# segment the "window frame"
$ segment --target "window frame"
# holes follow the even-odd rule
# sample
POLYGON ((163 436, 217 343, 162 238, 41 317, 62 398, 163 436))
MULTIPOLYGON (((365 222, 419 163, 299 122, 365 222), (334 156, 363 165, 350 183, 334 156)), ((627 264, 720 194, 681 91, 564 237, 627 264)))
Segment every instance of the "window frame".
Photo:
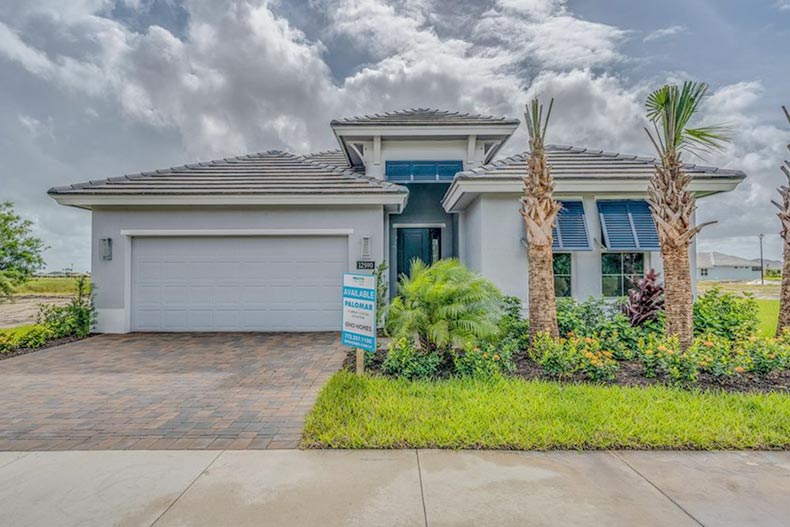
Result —
POLYGON ((626 286, 626 278, 643 278, 649 266, 649 252, 639 251, 607 251, 601 253, 601 296, 604 298, 620 298, 626 296, 629 290, 626 286), (641 273, 625 273, 625 255, 640 255, 642 260, 642 266, 641 273), (613 255, 619 255, 619 274, 606 273, 604 267, 604 258, 613 255), (619 294, 614 295, 607 295, 604 284, 606 277, 618 277, 619 294))
POLYGON ((574 282, 573 277, 574 263, 573 252, 569 251, 557 251, 552 253, 552 268, 555 282, 554 283, 555 298, 570 298, 573 296, 574 282), (568 266, 569 272, 560 274, 556 272, 554 257, 558 256, 568 256, 568 266), (561 295, 557 294, 557 285, 556 281, 557 277, 567 277, 568 282, 568 288, 567 286, 568 294, 566 295, 561 295))

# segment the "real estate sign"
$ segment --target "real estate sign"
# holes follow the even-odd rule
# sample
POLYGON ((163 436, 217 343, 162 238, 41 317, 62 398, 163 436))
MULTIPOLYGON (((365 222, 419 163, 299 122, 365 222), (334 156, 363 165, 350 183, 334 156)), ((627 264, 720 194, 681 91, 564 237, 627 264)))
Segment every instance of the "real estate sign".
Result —
POLYGON ((343 284, 343 311, 342 344, 373 352, 376 348, 376 279, 373 275, 345 273, 343 284))

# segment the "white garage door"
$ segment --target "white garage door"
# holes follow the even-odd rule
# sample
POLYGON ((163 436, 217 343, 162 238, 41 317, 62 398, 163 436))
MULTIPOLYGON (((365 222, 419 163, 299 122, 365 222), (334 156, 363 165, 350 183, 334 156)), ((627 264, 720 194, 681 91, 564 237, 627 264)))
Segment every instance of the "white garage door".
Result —
POLYGON ((348 238, 339 236, 271 236, 267 237, 170 237, 134 238, 132 244, 132 330, 139 331, 338 331, 341 323, 342 274, 348 270, 348 238))

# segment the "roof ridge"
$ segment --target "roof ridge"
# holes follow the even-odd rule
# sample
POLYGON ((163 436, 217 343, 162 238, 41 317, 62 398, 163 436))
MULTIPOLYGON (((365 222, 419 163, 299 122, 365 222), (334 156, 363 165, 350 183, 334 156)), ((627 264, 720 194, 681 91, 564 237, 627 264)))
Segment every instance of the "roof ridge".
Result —
POLYGON ((332 120, 331 123, 339 124, 344 123, 367 122, 375 120, 376 118, 383 119, 388 117, 411 116, 417 114, 425 114, 433 116, 452 117, 458 117, 460 121, 467 120, 482 120, 497 123, 508 121, 518 121, 504 116, 495 116, 491 114, 486 114, 467 112, 446 110, 438 108, 426 107, 411 107, 394 110, 389 110, 382 113, 366 114, 351 116, 332 120))

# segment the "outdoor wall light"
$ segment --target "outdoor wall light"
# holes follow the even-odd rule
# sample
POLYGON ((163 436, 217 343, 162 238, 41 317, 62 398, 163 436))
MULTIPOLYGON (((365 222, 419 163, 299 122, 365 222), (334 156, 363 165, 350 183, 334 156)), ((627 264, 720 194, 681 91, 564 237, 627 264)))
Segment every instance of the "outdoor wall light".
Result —
POLYGON ((366 236, 362 237, 361 244, 361 259, 371 259, 371 236, 366 236))
POLYGON ((100 252, 102 260, 108 261, 112 260, 112 238, 100 238, 100 252))

